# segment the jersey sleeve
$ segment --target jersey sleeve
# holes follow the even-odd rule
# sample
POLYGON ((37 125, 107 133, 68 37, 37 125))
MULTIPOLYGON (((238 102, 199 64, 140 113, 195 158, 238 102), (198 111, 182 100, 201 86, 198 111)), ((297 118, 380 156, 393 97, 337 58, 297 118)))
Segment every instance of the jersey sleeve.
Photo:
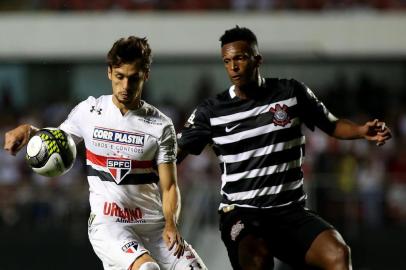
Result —
POLYGON ((313 131, 315 126, 319 128, 328 134, 332 134, 334 132, 337 120, 338 120, 326 107, 315 95, 312 90, 302 83, 296 81, 296 88, 298 100, 300 111, 300 116, 303 120, 307 127, 313 131))
POLYGON ((156 158, 157 164, 166 163, 171 163, 176 161, 177 147, 176 135, 174 127, 172 123, 168 124, 163 130, 163 133, 160 139, 159 144, 159 150, 158 150, 156 158))
POLYGON ((84 110, 89 107, 87 104, 93 101, 94 103, 94 98, 90 96, 87 100, 83 101, 74 107, 71 111, 66 119, 62 123, 59 127, 59 128, 80 139, 83 139, 83 136, 81 126, 85 120, 84 119, 84 110))
POLYGON ((179 148, 191 154, 197 155, 200 154, 207 144, 212 143, 211 134, 209 111, 206 104, 202 104, 195 109, 183 127, 178 135, 178 144, 179 148))

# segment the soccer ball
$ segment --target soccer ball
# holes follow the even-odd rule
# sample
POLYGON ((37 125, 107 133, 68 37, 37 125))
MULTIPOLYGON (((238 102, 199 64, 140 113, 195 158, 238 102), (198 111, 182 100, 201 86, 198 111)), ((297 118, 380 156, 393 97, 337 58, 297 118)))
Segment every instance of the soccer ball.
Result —
POLYGON ((27 144, 26 159, 27 162, 34 172, 44 176, 51 177, 59 176, 65 173, 73 166, 76 156, 76 146, 71 136, 67 133, 60 129, 54 128, 43 128, 36 132, 27 144))

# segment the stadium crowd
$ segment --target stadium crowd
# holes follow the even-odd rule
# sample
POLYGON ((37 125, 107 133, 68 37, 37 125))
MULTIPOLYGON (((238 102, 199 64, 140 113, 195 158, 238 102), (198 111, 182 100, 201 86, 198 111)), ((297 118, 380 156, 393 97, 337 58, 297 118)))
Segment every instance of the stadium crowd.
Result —
POLYGON ((16 0, 4 0, 0 2, 0 11, 21 10, 35 11, 42 10, 71 11, 100 11, 123 10, 129 11, 134 10, 160 10, 183 11, 189 11, 193 10, 198 11, 234 10, 241 11, 255 10, 264 11, 293 10, 310 10, 314 11, 329 10, 394 10, 406 8, 406 0, 224 0, 220 1, 212 0, 16 0))

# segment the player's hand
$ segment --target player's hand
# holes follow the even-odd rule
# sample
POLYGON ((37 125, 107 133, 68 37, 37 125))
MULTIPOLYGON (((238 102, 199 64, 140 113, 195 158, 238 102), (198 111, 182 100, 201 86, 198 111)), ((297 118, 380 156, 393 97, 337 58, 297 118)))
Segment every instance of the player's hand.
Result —
POLYGON ((16 153, 27 144, 30 138, 31 132, 31 126, 29 125, 21 125, 5 133, 5 135, 4 150, 8 151, 10 154, 14 155, 18 154, 16 153))
POLYGON ((386 141, 392 138, 392 133, 390 129, 386 126, 385 122, 382 122, 377 119, 373 120, 366 123, 365 123, 364 127, 366 131, 365 136, 364 136, 367 140, 371 141, 375 141, 377 146, 381 146, 385 144, 386 141))
POLYGON ((179 258, 184 254, 185 250, 185 242, 181 236, 175 225, 170 225, 166 224, 163 233, 163 238, 169 250, 171 250, 175 247, 174 255, 178 258, 179 258))

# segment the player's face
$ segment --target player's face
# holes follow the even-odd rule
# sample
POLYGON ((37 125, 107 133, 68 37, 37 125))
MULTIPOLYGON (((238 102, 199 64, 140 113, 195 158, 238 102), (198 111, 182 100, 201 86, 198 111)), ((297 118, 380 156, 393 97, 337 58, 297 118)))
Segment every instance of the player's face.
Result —
POLYGON ((133 109, 138 108, 141 97, 143 87, 144 83, 148 78, 148 72, 142 68, 141 61, 138 60, 131 63, 122 64, 121 66, 111 67, 108 68, 108 76, 112 83, 113 101, 119 108, 133 109))
POLYGON ((242 41, 238 41, 226 44, 222 48, 222 52, 223 62, 226 69, 228 75, 232 83, 239 89, 258 80, 258 69, 260 62, 260 56, 256 52, 255 48, 252 48, 248 42, 242 41))

